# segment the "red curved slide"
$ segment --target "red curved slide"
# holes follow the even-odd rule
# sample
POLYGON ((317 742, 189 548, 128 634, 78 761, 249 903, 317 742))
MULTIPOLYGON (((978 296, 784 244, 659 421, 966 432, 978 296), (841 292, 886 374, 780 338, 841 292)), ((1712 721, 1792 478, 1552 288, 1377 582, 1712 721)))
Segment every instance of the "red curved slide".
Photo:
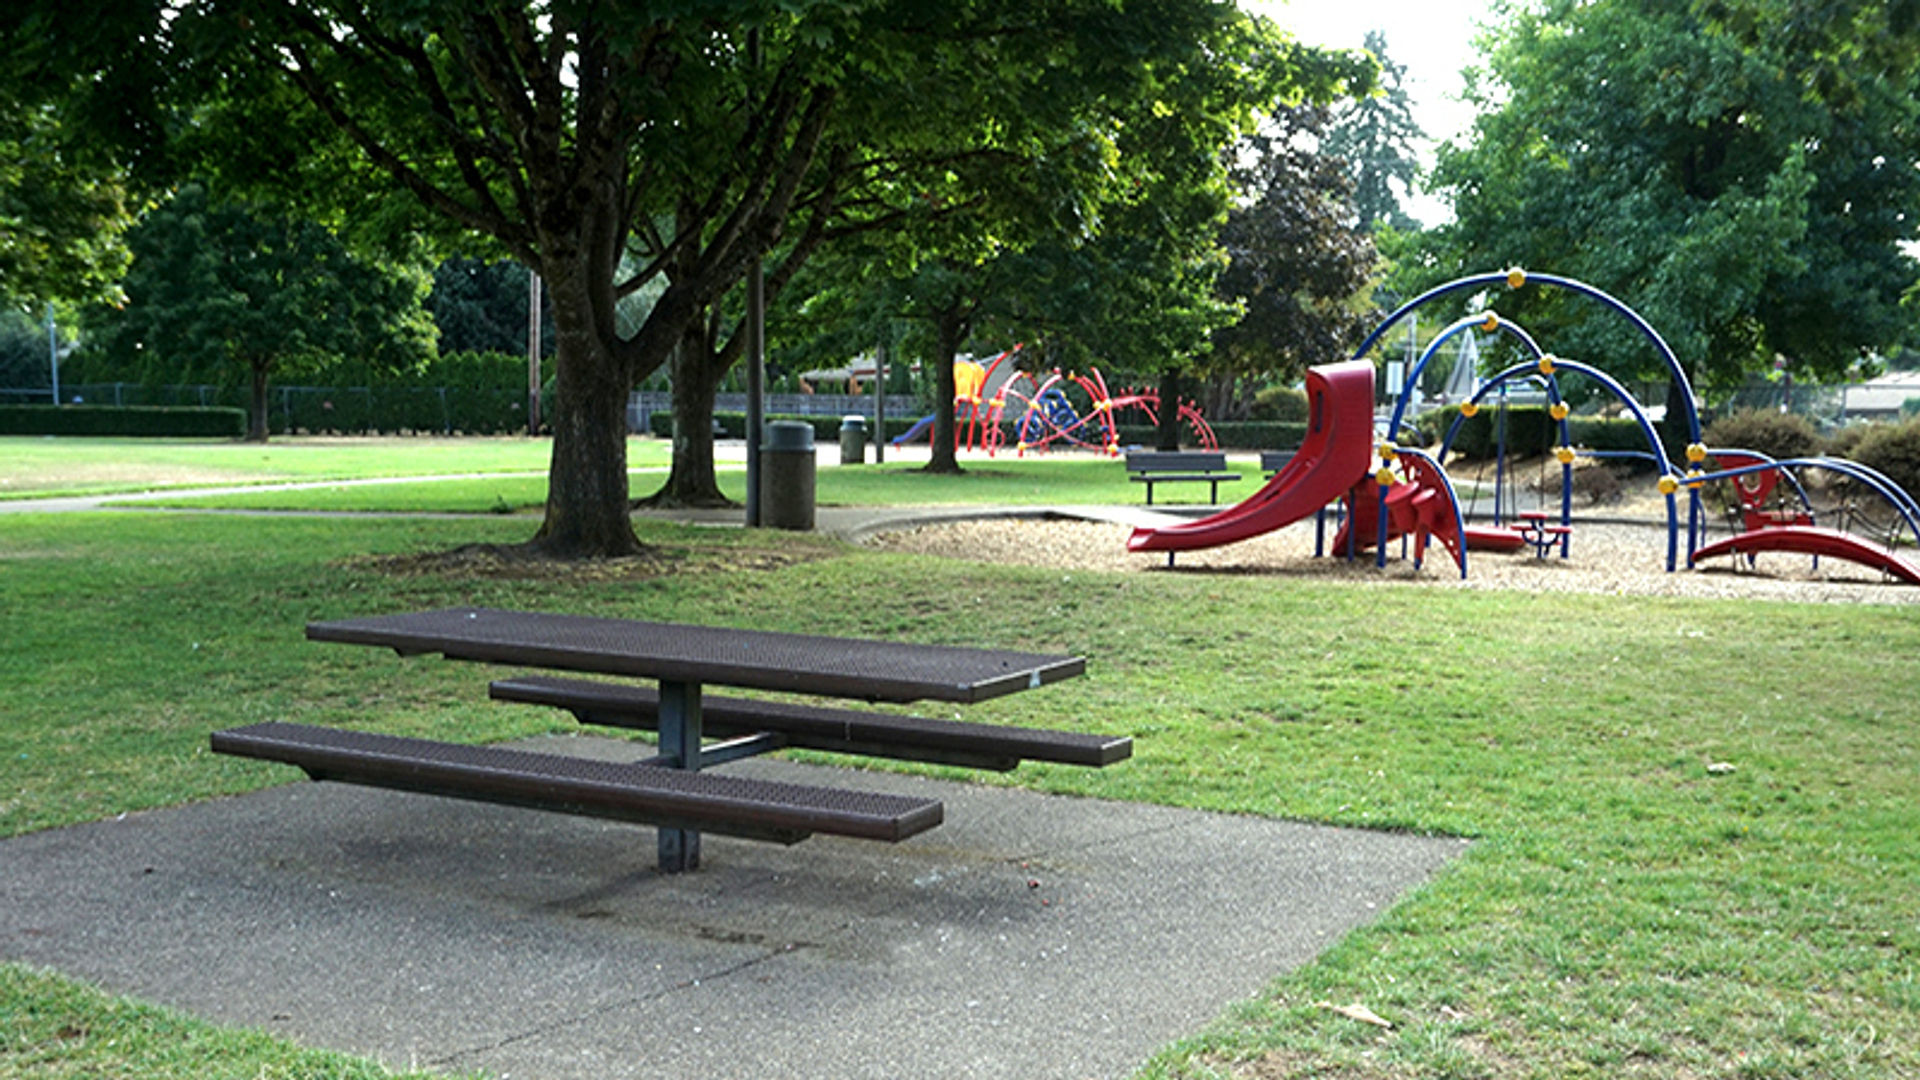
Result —
POLYGON ((1720 555, 1736 553, 1751 555, 1763 551, 1787 551, 1818 556, 1827 556, 1867 566, 1920 586, 1920 567, 1895 552, 1849 533, 1815 526, 1790 525, 1764 528, 1743 533, 1706 545, 1694 553, 1694 562, 1720 555))
POLYGON ((1366 473, 1373 454, 1373 404, 1374 370, 1372 361, 1354 361, 1308 368, 1305 381, 1310 409, 1309 429, 1300 448, 1286 466, 1247 500, 1203 519, 1161 528, 1137 528, 1128 541, 1129 550, 1138 552, 1198 550, 1242 541, 1280 528, 1313 514, 1339 497, 1366 473))

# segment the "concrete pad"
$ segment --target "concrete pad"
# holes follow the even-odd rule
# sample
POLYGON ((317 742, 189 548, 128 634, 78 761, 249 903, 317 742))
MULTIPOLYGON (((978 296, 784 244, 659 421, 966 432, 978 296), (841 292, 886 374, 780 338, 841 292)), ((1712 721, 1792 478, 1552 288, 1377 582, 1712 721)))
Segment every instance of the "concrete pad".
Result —
MULTIPOLYGON (((0 954, 214 1019, 407 1066, 557 1080, 615 1077, 1120 1077, 1372 917, 1465 849, 1463 842, 1354 831, 755 759, 727 767, 737 774, 933 796, 946 801, 946 825, 897 846, 819 837, 789 848, 706 836, 701 871, 672 877, 655 872, 652 829, 342 785, 301 782, 254 794, 0 841, 0 954)), ((539 748, 617 758, 642 756, 640 745, 596 738, 554 738, 539 748)))

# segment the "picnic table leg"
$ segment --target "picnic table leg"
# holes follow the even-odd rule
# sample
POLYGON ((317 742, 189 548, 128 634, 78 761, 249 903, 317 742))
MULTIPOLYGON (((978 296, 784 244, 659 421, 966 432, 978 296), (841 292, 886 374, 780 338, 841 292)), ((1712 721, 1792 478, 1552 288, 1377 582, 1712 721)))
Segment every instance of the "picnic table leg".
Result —
MULTIPOLYGON (((667 767, 696 771, 701 767, 700 756, 702 737, 701 684, 662 679, 660 683, 658 722, 660 755, 667 767)), ((698 869, 700 849, 700 833, 689 829, 661 828, 658 832, 658 868, 666 874, 698 869)))

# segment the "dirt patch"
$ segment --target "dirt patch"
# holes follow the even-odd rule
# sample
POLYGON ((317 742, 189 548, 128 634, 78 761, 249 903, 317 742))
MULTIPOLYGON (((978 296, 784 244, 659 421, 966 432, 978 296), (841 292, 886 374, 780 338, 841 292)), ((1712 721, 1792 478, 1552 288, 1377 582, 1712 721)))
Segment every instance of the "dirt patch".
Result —
POLYGON ((556 559, 524 545, 471 544, 444 551, 385 556, 364 556, 346 560, 345 566, 393 577, 434 577, 526 580, 568 583, 636 582, 679 574, 742 572, 776 570, 822 557, 822 552, 739 550, 727 548, 653 546, 634 556, 593 559, 556 559))
POLYGON ((1805 556, 1781 553, 1763 555, 1752 568, 1742 560, 1721 559, 1692 570, 1684 569, 1684 536, 1679 557, 1682 570, 1665 571, 1667 536, 1664 527, 1576 522, 1567 558, 1536 558, 1529 550, 1515 553, 1468 552, 1468 576, 1463 581, 1445 549, 1431 549, 1421 569, 1399 556, 1400 544, 1389 545, 1395 557, 1379 569, 1370 554, 1356 561, 1315 556, 1315 531, 1310 521, 1231 546, 1179 554, 1170 569, 1165 554, 1138 554, 1127 551, 1128 527, 1083 521, 998 519, 962 522, 877 534, 865 542, 876 548, 987 562, 1072 569, 1151 573, 1218 574, 1349 581, 1363 584, 1623 595, 1721 597, 1831 603, 1920 604, 1920 588, 1889 581, 1877 571, 1828 557, 1816 566, 1805 556))

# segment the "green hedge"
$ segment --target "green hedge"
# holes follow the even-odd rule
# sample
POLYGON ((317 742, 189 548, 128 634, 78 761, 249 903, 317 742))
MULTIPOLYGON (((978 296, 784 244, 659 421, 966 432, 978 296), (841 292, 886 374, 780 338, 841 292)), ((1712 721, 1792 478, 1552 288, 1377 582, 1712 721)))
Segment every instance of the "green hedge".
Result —
POLYGON ((209 438, 243 438, 247 427, 245 410, 222 407, 169 407, 86 405, 0 405, 0 434, 209 438))
MULTIPOLYGON (((1305 423, 1248 421, 1210 424, 1224 449, 1255 450, 1293 449, 1300 445, 1306 433, 1305 423)), ((837 443, 843 418, 839 416, 797 416, 769 415, 766 420, 795 420, 809 423, 814 427, 816 441, 837 443)), ((1121 425, 1117 431, 1121 446, 1152 446, 1156 438, 1156 429, 1145 425, 1121 425)), ((713 416, 725 438, 745 438, 745 418, 744 414, 720 412, 713 416)), ((649 418, 649 432, 656 437, 671 438, 673 417, 667 410, 652 412, 649 418)), ((896 438, 910 429, 920 417, 889 417, 886 422, 888 439, 896 438)), ((1003 422, 1004 445, 1011 445, 1014 440, 1013 424, 1003 422)), ((1193 445, 1192 430, 1182 425, 1182 443, 1193 445)))

